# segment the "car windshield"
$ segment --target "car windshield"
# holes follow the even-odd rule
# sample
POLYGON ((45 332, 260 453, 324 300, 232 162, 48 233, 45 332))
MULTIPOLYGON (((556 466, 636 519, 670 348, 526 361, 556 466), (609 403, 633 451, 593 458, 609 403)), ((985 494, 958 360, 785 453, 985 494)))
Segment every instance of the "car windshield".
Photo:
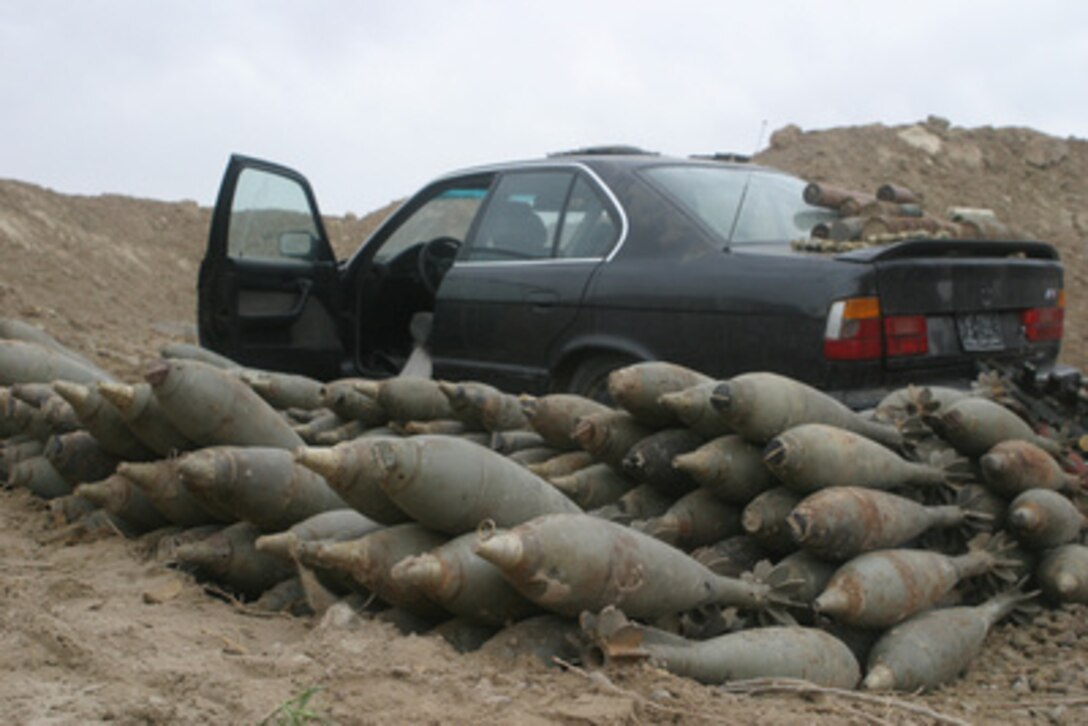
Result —
POLYGON ((724 241, 733 244, 776 242, 781 243, 810 236, 811 229, 818 223, 837 219, 835 212, 805 204, 802 194, 806 182, 788 175, 766 171, 725 166, 663 165, 644 169, 642 173, 683 207, 692 213, 724 241))
POLYGON ((486 195, 490 178, 448 188, 426 201, 393 231, 374 255, 374 262, 386 263, 413 245, 440 237, 449 237, 460 242, 464 240, 475 215, 486 195))

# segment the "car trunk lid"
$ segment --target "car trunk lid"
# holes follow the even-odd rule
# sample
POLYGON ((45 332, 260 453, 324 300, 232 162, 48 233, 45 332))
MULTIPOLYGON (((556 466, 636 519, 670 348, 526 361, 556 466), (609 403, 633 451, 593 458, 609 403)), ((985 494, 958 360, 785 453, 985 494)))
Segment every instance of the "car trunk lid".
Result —
POLYGON ((1044 359, 1055 357, 1059 348, 1064 301, 1062 268, 1055 248, 1040 242, 948 240, 911 240, 891 245, 864 249, 837 256, 840 260, 872 264, 875 268, 883 351, 886 368, 896 369, 949 364, 981 358, 1010 358, 1044 359))

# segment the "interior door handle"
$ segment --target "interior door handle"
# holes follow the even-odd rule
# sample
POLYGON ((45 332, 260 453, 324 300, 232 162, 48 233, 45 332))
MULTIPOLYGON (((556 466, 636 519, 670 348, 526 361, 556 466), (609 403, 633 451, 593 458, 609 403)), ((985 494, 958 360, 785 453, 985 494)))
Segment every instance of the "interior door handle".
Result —
POLYGON ((298 299, 294 306, 288 311, 272 313, 263 313, 240 315, 239 319, 247 325, 283 325, 291 323, 302 315, 308 301, 313 288, 313 280, 303 279, 297 281, 284 291, 297 291, 298 299))

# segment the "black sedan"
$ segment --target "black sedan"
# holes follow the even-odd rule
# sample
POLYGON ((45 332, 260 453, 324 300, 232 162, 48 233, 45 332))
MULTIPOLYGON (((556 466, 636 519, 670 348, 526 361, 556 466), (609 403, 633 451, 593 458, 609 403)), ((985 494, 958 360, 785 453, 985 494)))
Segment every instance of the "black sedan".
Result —
POLYGON ((347 260, 335 260, 310 186, 299 173, 261 160, 232 156, 223 181, 199 280, 199 326, 202 344, 248 365, 302 373, 324 379, 355 375, 379 377, 399 373, 410 357, 430 363, 437 378, 482 380, 511 391, 600 393, 609 370, 640 360, 670 360, 720 378, 751 370, 773 370, 861 401, 906 381, 963 381, 981 357, 1054 361, 1062 333, 1062 267, 1052 246, 1036 242, 911 240, 834 255, 798 252, 790 245, 833 214, 803 202, 801 179, 731 158, 670 158, 621 146, 556 154, 543 159, 474 168, 441 177, 410 198, 347 260))

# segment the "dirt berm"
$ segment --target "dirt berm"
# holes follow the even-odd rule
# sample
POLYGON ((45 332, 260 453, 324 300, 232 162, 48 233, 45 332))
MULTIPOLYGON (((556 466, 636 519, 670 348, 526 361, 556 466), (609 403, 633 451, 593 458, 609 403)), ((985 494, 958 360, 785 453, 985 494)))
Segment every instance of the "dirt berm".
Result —
MULTIPOLYGON (((734 694, 695 684, 646 665, 599 675, 545 669, 532 663, 512 668, 477 655, 460 656, 436 638, 397 635, 390 626, 372 622, 261 617, 205 594, 197 584, 151 559, 140 542, 113 537, 75 544, 58 539, 44 508, 23 491, 0 493, 0 696, 13 723, 256 722, 292 710, 281 706, 316 687, 305 710, 336 722, 434 722, 605 723, 721 721, 790 723, 1083 722, 1088 714, 1088 608, 1074 607, 1045 613, 1029 627, 998 627, 966 677, 932 695, 888 697, 860 693, 734 694)), ((191 202, 169 203, 116 196, 72 197, 16 181, 0 181, 0 315, 33 321, 126 380, 134 380, 161 343, 193 337, 196 274, 207 233, 210 211, 191 202)), ((869 191, 890 180, 925 194, 925 207, 938 211, 950 206, 987 206, 1026 235, 1057 244, 1065 263, 1068 312, 1063 359, 1088 368, 1088 277, 1083 241, 1088 233, 1088 141, 1056 139, 1027 129, 960 129, 933 118, 910 127, 871 126, 806 133, 792 126, 777 131, 757 161, 815 179, 869 191)), ((339 255, 347 255, 391 208, 367 216, 328 219, 339 255)))

